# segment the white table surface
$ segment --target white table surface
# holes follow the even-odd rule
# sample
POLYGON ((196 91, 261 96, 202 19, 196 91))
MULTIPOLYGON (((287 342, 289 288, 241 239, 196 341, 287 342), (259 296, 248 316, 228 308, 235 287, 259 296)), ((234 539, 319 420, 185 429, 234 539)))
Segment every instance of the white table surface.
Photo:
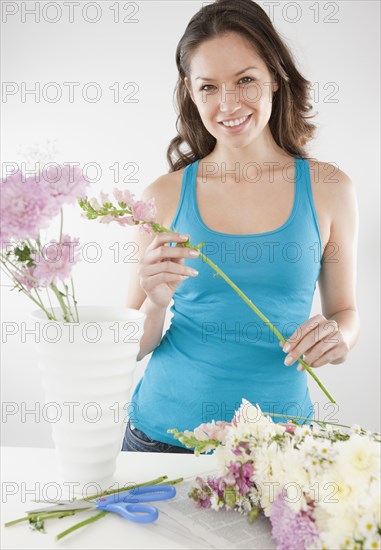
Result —
MULTIPOLYGON (((155 549, 192 548, 192 543, 181 536, 167 531, 165 526, 160 524, 160 520, 150 524, 137 524, 126 520, 115 514, 110 514, 96 522, 78 530, 57 542, 55 536, 70 526, 93 514, 84 511, 79 514, 65 518, 48 520, 45 524, 47 534, 32 530, 26 521, 6 528, 3 523, 25 516, 25 511, 45 505, 37 504, 31 500, 44 497, 43 492, 47 484, 60 485, 56 467, 54 449, 46 448, 1 447, 1 484, 2 488, 1 509, 1 549, 45 549, 64 548, 87 549, 155 549)), ((212 455, 197 457, 191 454, 121 452, 117 461, 117 469, 113 479, 122 487, 128 482, 137 483, 165 475, 170 479, 201 475, 216 468, 216 458, 212 455)))

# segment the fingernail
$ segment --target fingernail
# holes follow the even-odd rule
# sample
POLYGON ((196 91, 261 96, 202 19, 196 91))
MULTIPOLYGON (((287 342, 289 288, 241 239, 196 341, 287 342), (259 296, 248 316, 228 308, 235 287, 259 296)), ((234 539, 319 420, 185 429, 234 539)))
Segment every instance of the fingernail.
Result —
POLYGON ((301 371, 303 370, 303 366, 302 365, 298 365, 297 369, 296 370, 300 372, 301 371))
POLYGON ((199 252, 195 250, 192 250, 188 253, 192 256, 199 256, 199 252))
POLYGON ((184 241, 188 240, 188 235, 181 234, 180 237, 181 240, 186 240, 184 241))
POLYGON ((291 356, 287 356, 284 362, 285 365, 287 366, 291 365, 294 361, 293 357, 291 356))
POLYGON ((291 348, 291 345, 288 343, 287 343, 283 346, 282 350, 283 348, 283 351, 287 353, 291 348))

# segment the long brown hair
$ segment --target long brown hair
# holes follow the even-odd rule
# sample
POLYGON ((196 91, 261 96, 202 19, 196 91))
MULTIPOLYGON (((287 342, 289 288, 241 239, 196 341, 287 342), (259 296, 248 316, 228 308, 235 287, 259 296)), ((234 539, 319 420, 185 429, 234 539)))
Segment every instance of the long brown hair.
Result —
POLYGON ((190 63, 192 55, 201 43, 229 32, 237 32, 251 43, 266 64, 278 84, 278 90, 274 93, 269 127, 275 142, 286 152, 293 156, 308 157, 304 145, 315 136, 316 126, 307 121, 317 115, 307 115, 313 107, 309 102, 309 91, 310 83, 298 71, 291 53, 278 34, 266 13, 258 4, 251 0, 217 0, 212 4, 203 6, 190 20, 176 50, 176 62, 178 70, 178 78, 174 93, 174 101, 177 114, 176 127, 178 135, 171 140, 167 150, 167 157, 171 172, 179 170, 191 163, 208 155, 215 148, 216 140, 206 129, 184 83, 185 75, 190 81, 190 63))

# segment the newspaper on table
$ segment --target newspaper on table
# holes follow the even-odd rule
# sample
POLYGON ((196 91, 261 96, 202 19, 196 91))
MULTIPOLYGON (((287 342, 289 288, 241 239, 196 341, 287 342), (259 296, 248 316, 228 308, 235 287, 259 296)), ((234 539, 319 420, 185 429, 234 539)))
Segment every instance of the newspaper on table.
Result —
MULTIPOLYGON (((176 486, 177 496, 170 500, 154 503, 160 511, 158 524, 165 514, 166 518, 171 518, 172 522, 164 521, 165 527, 171 530, 171 526, 178 526, 178 534, 188 532, 187 539, 181 542, 185 545, 187 541, 191 544, 190 548, 201 548, 269 550, 276 550, 276 544, 271 535, 271 524, 268 518, 261 514, 250 525, 248 521, 248 517, 232 510, 222 509, 217 511, 212 509, 198 508, 192 499, 188 497, 188 492, 197 485, 194 478, 188 478, 176 486)), ((215 471, 205 473, 201 477, 215 474, 215 471)))

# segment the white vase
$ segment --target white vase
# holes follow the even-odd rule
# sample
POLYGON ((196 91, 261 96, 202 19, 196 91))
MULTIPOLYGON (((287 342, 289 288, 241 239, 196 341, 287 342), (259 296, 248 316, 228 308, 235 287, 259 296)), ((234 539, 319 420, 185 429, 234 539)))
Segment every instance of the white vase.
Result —
POLYGON ((143 333, 146 314, 132 308, 100 306, 78 306, 79 323, 65 323, 60 308, 53 308, 57 321, 49 321, 42 309, 31 313, 39 337, 36 346, 45 395, 45 414, 49 416, 61 480, 66 483, 72 483, 75 491, 81 491, 85 485, 96 485, 102 490, 112 483, 118 455, 121 449, 126 423, 132 379, 143 333))

